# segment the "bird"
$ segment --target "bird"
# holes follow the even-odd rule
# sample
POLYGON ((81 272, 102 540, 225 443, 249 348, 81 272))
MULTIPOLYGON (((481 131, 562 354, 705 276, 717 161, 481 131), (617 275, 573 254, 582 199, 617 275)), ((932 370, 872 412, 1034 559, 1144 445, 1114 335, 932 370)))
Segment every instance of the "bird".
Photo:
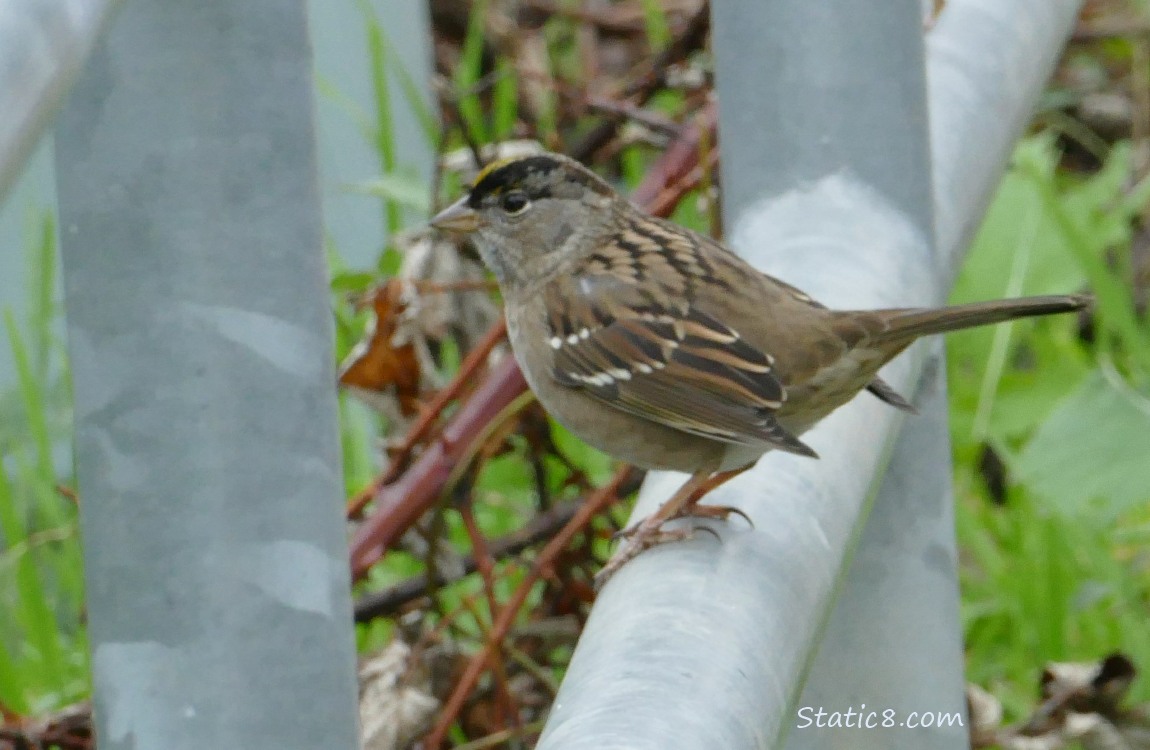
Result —
POLYGON ((431 219, 433 228, 469 238, 500 287, 511 348, 531 390, 551 416, 583 441, 616 458, 642 468, 686 472, 692 476, 650 516, 620 534, 624 542, 595 578, 600 587, 624 564, 651 546, 690 535, 691 529, 665 529, 666 522, 681 518, 727 518, 738 509, 699 503, 707 493, 752 466, 764 453, 775 450, 818 458, 800 436, 864 390, 898 410, 914 412, 913 406, 877 375, 878 370, 920 337, 1022 318, 1076 311, 1091 304, 1089 294, 1067 294, 987 301, 937 308, 832 310, 795 287, 756 269, 722 243, 670 221, 649 215, 626 200, 608 182, 574 159, 552 152, 495 161, 481 170, 463 196, 431 219))

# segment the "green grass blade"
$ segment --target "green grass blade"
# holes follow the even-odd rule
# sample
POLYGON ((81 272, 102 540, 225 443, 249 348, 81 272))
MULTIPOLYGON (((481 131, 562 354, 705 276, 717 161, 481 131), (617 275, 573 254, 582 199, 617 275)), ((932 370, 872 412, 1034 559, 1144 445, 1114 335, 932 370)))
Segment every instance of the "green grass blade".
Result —
POLYGON ((59 637, 59 628, 34 558, 34 545, 5 472, 0 468, 0 531, 4 536, 6 550, 0 558, 11 571, 16 593, 13 617, 35 656, 26 663, 22 671, 29 680, 34 676, 39 686, 59 686, 64 684, 65 670, 64 650, 59 637))
POLYGON ((11 655, 5 645, 4 641, 0 638, 0 706, 19 715, 26 715, 31 711, 25 694, 25 686, 21 678, 21 672, 16 661, 11 655))
MULTIPOLYGON (((396 171, 396 158, 394 128, 388 78, 388 62, 382 28, 367 3, 360 1, 365 17, 376 121, 374 142, 379 158, 381 170, 385 175, 396 171)), ((384 199, 385 224, 391 236, 402 229, 402 208, 396 201, 384 199)))
POLYGON ((437 142, 440 126, 430 103, 425 96, 426 84, 417 82, 384 34, 383 39, 390 57, 391 67, 400 85, 405 100, 418 121, 429 143, 437 142))
POLYGON ((518 116, 518 92, 519 82, 513 66, 507 60, 500 60, 497 66, 497 76, 494 86, 492 101, 492 133, 495 141, 502 141, 512 137, 518 116))
POLYGON ((346 94, 332 81, 326 77, 317 75, 316 80, 316 87, 321 96, 331 101, 350 118, 366 142, 375 143, 375 128, 368 113, 352 98, 346 94))
POLYGON ((379 420, 366 405, 358 403, 348 394, 341 394, 339 400, 342 452, 345 487, 348 496, 355 494, 370 482, 377 472, 376 459, 378 450, 371 436, 380 434, 379 420))
POLYGON ((482 113, 481 97, 473 90, 481 77, 482 56, 484 51, 485 31, 484 21, 486 17, 489 0, 476 0, 472 6, 461 56, 454 78, 459 112, 465 127, 474 142, 481 144, 489 143, 489 136, 482 113))
POLYGON ((30 431, 35 447, 37 473, 43 477, 52 477, 54 473, 51 451, 51 442, 45 416, 47 409, 40 383, 36 378, 26 345, 17 327, 16 322, 11 310, 6 310, 4 317, 23 402, 30 431))
MULTIPOLYGON (((989 433, 990 416, 998 389, 1007 364, 1013 323, 994 326, 993 341, 980 387, 977 410, 974 419, 973 438, 980 442, 985 441, 989 433)), ((1020 296, 1028 270, 1039 219, 1039 211, 1028 205, 1023 218, 1023 230, 1018 249, 1015 253, 1006 287, 1002 296, 1008 298, 1020 296)))
POLYGON ((56 276, 56 247, 55 224, 51 216, 45 212, 39 218, 35 232, 36 239, 28 256, 30 266, 28 270, 29 288, 34 291, 29 298, 28 323, 32 338, 30 342, 31 356, 34 361, 33 370, 40 382, 47 382, 51 349, 51 332, 54 307, 56 276))

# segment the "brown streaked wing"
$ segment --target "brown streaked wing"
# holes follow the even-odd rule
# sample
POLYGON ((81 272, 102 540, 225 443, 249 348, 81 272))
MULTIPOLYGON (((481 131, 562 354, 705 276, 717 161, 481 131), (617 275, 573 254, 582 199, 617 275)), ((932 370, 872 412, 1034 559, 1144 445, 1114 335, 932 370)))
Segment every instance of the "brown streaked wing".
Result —
MULTIPOLYGON (((774 413, 786 399, 785 389, 773 371, 771 358, 748 343, 736 331, 691 305, 679 290, 663 289, 649 283, 637 287, 633 267, 626 273, 614 273, 611 265, 593 257, 588 264, 552 281, 543 290, 550 313, 548 347, 552 354, 552 374, 558 383, 582 390, 614 407, 678 430, 729 443, 769 447, 814 456, 814 452, 778 424, 774 413)), ((631 254, 625 262, 638 263, 642 260, 631 254)))

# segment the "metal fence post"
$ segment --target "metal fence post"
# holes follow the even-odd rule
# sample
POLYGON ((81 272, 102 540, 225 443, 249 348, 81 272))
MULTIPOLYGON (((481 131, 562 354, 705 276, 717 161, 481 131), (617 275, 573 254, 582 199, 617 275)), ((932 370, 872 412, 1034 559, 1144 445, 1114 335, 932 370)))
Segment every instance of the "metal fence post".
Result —
POLYGON ((991 200, 1016 139, 1032 116, 1034 105, 1072 31, 1082 0, 965 0, 948 4, 927 40, 932 163, 934 179, 936 240, 943 277, 952 280, 991 200))
MULTIPOLYGON (((893 707, 903 719, 912 711, 963 711, 957 589, 954 585, 956 562, 953 543, 949 456, 940 346, 934 345, 919 389, 921 416, 905 424, 818 654, 799 706, 857 706, 867 700, 871 709, 893 707)), ((988 204, 1014 141, 1005 135, 1020 132, 1031 114, 1033 100, 1058 58, 1061 42, 1070 30, 1078 3, 1029 3, 1025 11, 1006 10, 995 0, 967 1, 949 7, 928 39, 933 165, 936 202, 935 232, 939 272, 945 280, 952 278, 988 204)), ((919 739, 932 731, 892 735, 828 729, 792 733, 788 749, 832 747, 848 738, 852 747, 888 749, 930 747, 919 739)), ((948 735, 955 747, 967 745, 957 732, 935 727, 934 735, 948 735)))
POLYGON ((94 55, 58 121, 56 148, 69 340, 74 379, 77 472, 80 485, 96 709, 101 748, 357 748, 353 639, 337 435, 332 346, 314 153, 312 70, 303 2, 202 0, 194 3, 139 0, 126 6, 94 55))
MULTIPOLYGON (((929 164, 919 2, 879 3, 839 0, 826 3, 717 3, 713 6, 726 208, 732 244, 758 265, 839 308, 941 303, 971 226, 976 225, 1021 122, 1029 111, 1078 7, 1074 0, 950 0, 930 45, 933 184, 929 164), (960 52, 977 27, 988 39, 960 52), (941 209, 938 232, 931 227, 931 197, 941 209), (939 134, 939 117, 964 135, 939 134)), ((807 435, 822 461, 773 454, 719 492, 712 502, 740 506, 755 520, 754 530, 722 525, 720 545, 708 536, 647 552, 620 571, 598 600, 575 653, 539 748, 777 748, 798 723, 799 689, 848 563, 900 420, 898 414, 864 395, 807 435)), ((897 710, 909 705, 900 686, 878 684, 899 677, 930 647, 926 639, 905 638, 909 660, 888 659, 886 672, 868 672, 890 642, 870 641, 868 659, 858 652, 875 627, 929 623, 950 655, 942 669, 952 672, 933 684, 917 681, 909 689, 926 690, 916 710, 953 711, 958 695, 952 535, 945 489, 948 467, 934 463, 944 482, 915 470, 923 461, 938 462, 945 456, 945 433, 940 429, 941 382, 937 377, 920 402, 927 413, 913 428, 924 444, 894 448, 900 462, 888 480, 875 520, 897 519, 915 543, 900 546, 878 525, 863 542, 861 584, 844 596, 841 627, 856 640, 837 639, 832 623, 825 679, 838 679, 840 688, 824 693, 836 700, 901 698, 897 710), (865 545, 895 554, 892 564, 925 567, 923 578, 884 575, 867 553, 865 545), (937 618, 911 599, 915 585, 928 585, 927 599, 943 607, 937 618), (887 619, 876 617, 891 592, 899 595, 887 619)), ((791 747, 823 747, 836 740, 860 747, 958 747, 963 730, 926 734, 895 728, 853 731, 848 738, 793 731, 791 747)), ((912 394, 926 348, 918 347, 883 373, 904 393, 912 394)), ((649 478, 635 514, 647 515, 683 478, 663 474, 649 478)))
POLYGON ((791 716, 791 732, 784 746, 789 750, 812 750, 848 746, 862 750, 965 750, 969 745, 964 689, 962 636, 953 519, 950 448, 947 419, 944 349, 941 342, 933 342, 914 401, 920 413, 905 422, 818 649, 807 681, 791 716), (831 726, 830 713, 852 710, 857 716, 849 726, 831 726), (820 708, 828 714, 820 721, 815 718, 820 708), (862 715, 873 728, 861 726, 862 715))

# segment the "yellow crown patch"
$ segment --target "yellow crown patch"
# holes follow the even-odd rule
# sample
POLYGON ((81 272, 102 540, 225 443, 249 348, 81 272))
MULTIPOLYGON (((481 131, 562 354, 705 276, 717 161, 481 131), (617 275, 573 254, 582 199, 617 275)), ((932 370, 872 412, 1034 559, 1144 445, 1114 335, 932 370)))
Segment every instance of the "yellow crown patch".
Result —
POLYGON ((522 157, 509 157, 496 160, 486 165, 476 176, 472 184, 472 189, 476 186, 486 177, 491 173, 500 168, 520 159, 522 157))

